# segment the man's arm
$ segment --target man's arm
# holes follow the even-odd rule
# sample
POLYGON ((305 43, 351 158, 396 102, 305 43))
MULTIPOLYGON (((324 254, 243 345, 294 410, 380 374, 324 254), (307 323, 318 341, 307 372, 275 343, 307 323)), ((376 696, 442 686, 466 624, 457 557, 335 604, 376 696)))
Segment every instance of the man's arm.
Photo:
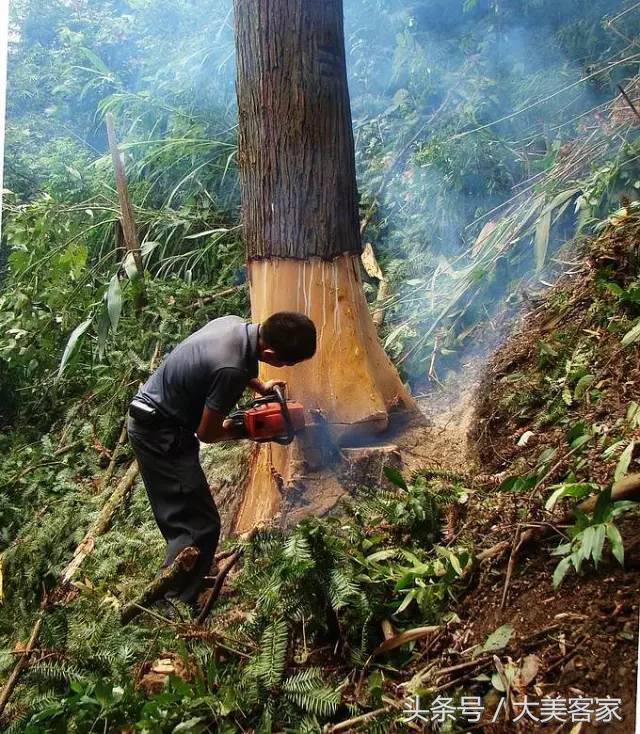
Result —
POLYGON ((287 384, 285 380, 277 379, 270 380, 264 383, 257 378, 252 378, 248 383, 248 387, 263 396, 269 394, 275 386, 279 386, 285 388, 287 384))
POLYGON ((232 421, 228 419, 220 412, 209 408, 205 406, 200 423, 196 432, 198 439, 204 443, 211 443, 230 440, 234 440, 243 437, 234 430, 232 421))

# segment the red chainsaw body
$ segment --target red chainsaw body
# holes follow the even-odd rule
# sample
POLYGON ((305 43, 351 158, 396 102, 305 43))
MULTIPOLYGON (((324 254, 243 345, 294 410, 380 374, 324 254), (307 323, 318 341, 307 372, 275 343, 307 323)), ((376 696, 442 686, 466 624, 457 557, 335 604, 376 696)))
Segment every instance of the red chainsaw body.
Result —
MULTIPOLYGON (((287 433, 287 428, 281 404, 275 401, 258 404, 244 412, 244 426, 248 436, 254 440, 268 440, 287 433)), ((287 400, 286 403, 291 423, 295 432, 303 430, 305 426, 304 410, 302 404, 292 400, 287 400)))

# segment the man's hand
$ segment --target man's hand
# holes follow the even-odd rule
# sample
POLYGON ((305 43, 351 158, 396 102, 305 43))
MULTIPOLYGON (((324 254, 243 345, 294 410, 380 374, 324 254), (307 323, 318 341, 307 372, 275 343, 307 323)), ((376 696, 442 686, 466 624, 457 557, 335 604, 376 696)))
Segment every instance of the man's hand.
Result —
POLYGON ((221 413, 205 407, 202 416, 199 427, 196 432, 198 439, 204 443, 213 443, 221 441, 235 440, 244 437, 235 431, 233 421, 227 418, 221 413))
POLYGON ((287 383, 285 380, 279 379, 275 379, 269 380, 263 383, 259 379, 255 378, 249 381, 249 385, 253 390, 264 396, 272 392, 276 386, 286 389, 287 383))

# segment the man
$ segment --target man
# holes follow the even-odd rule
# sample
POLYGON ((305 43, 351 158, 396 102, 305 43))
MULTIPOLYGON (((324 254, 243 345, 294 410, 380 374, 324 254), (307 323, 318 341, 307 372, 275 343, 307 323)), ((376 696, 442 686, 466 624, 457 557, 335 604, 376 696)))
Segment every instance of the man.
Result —
POLYGON ((209 571, 220 535, 220 518, 199 460, 199 441, 210 443, 238 438, 234 433, 232 420, 224 420, 248 386, 262 395, 269 393, 275 385, 286 385, 281 379, 262 383, 258 378, 258 361, 275 367, 292 366, 313 356, 316 349, 316 330, 312 321, 303 314, 292 312, 277 312, 260 324, 247 323, 235 315, 215 319, 179 344, 139 390, 129 407, 128 433, 157 524, 167 543, 167 552, 162 568, 169 566, 181 550, 189 546, 198 547, 200 557, 185 586, 175 591, 179 598, 195 608, 203 580, 209 571))

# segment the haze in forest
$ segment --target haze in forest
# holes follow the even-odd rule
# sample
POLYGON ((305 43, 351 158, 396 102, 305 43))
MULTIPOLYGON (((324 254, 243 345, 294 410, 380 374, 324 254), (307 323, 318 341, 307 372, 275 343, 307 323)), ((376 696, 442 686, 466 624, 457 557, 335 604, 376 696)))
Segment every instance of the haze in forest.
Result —
MULTIPOLYGON (((483 227, 497 217, 484 215, 513 197, 514 188, 547 169, 593 120, 586 113, 614 97, 637 63, 637 48, 628 41, 640 23, 640 14, 630 3, 535 0, 497 2, 493 0, 344 0, 345 39, 365 243, 371 242, 387 278, 399 289, 410 289, 388 306, 383 335, 388 350, 396 357, 439 317, 456 274, 474 266, 473 258, 465 257, 483 227), (416 302, 424 310, 416 317, 416 302)), ((204 0, 197 2, 55 2, 16 0, 13 4, 9 67, 6 186, 23 202, 46 192, 63 201, 79 201, 94 195, 109 175, 103 114, 112 110, 124 143, 131 177, 138 179, 142 205, 158 210, 167 227, 158 231, 156 218, 145 236, 150 241, 166 238, 172 213, 193 206, 214 208, 228 227, 236 226, 239 218, 239 192, 234 152, 236 129, 232 1, 204 0)), ((524 257, 508 268, 480 265, 473 277, 485 278, 486 288, 476 296, 470 321, 515 290, 517 281, 531 273, 532 261, 524 257)), ((210 256, 202 255, 196 267, 186 267, 179 273, 195 279, 210 256)), ((179 238, 174 234, 178 256, 195 244, 179 238)), ((464 316, 451 346, 455 351, 466 328, 464 316)), ((551 250, 566 236, 566 226, 553 239, 551 250)), ((423 366, 405 364, 409 378, 423 366)), ((375 296, 376 282, 371 281, 369 296, 375 296)))

